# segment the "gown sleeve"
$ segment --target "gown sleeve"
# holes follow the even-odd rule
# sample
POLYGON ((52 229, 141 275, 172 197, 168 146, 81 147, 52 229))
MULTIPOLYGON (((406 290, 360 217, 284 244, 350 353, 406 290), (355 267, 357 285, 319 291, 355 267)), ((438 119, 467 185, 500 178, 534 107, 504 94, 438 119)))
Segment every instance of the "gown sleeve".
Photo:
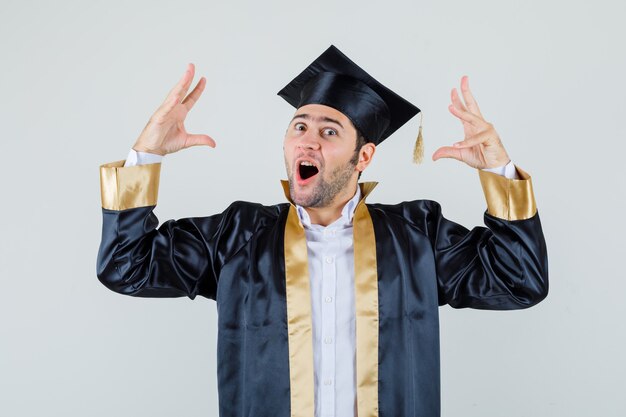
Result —
POLYGON ((153 211, 156 205, 161 163, 124 167, 124 161, 118 161, 100 166, 101 191, 103 220, 101 240, 96 265, 98 279, 111 290, 122 294, 141 297, 179 297, 186 296, 192 299, 199 295, 212 299, 216 298, 217 282, 221 269, 230 256, 243 246, 252 233, 245 225, 259 223, 254 217, 256 212, 251 205, 239 202, 234 203, 222 213, 206 217, 187 218, 166 221, 158 228, 159 222, 153 211))
POLYGON ((487 210, 484 216, 485 227, 476 227, 470 230, 443 217, 439 203, 428 201, 417 218, 422 220, 421 227, 429 237, 433 249, 436 265, 439 305, 448 304, 455 308, 469 307, 479 309, 502 310, 522 309, 535 305, 545 298, 548 292, 548 265, 546 244, 535 202, 530 175, 516 166, 519 180, 509 179, 493 173, 478 171, 487 203, 487 210))

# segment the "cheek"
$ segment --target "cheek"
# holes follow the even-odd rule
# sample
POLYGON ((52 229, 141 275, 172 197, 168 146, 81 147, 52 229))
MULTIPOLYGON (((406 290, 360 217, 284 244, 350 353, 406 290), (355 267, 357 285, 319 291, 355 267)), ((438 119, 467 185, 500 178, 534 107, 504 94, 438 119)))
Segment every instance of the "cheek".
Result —
POLYGON ((283 147, 283 151, 285 158, 286 159, 290 159, 293 154, 292 148, 286 144, 285 143, 283 147))
POLYGON ((342 146, 331 146, 327 147, 324 153, 324 157, 327 163, 330 163, 334 165, 342 165, 351 159, 354 152, 354 150, 348 147, 342 146))
POLYGON ((290 157, 296 154, 297 152, 298 146, 298 140, 293 138, 288 137, 287 136, 283 142, 283 151, 285 155, 290 157))
POLYGON ((293 146, 291 146, 287 143, 286 142, 283 146, 283 152, 285 164, 288 170, 289 170, 291 165, 293 161, 294 155, 295 155, 293 146))
POLYGON ((293 140, 287 135, 286 135, 283 140, 283 149, 286 151, 291 148, 293 147, 293 140))

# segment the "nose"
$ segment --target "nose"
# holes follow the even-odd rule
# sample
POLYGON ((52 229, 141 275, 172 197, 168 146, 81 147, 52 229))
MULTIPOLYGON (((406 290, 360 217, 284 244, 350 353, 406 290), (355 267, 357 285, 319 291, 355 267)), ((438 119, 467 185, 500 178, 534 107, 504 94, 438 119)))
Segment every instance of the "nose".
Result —
POLYGON ((299 139, 297 145, 298 148, 304 149, 319 150, 320 146, 319 139, 317 135, 312 129, 308 129, 299 139))

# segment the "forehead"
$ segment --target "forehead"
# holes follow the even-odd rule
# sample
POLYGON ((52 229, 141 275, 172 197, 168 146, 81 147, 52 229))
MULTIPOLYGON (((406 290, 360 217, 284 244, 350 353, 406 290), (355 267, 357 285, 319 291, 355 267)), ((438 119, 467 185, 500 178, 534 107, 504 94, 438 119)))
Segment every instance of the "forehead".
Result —
POLYGON ((317 104, 307 104, 297 109, 293 117, 300 115, 308 115, 310 119, 317 120, 331 119, 340 122, 343 127, 347 129, 352 128, 352 124, 348 117, 336 109, 325 105, 317 104))

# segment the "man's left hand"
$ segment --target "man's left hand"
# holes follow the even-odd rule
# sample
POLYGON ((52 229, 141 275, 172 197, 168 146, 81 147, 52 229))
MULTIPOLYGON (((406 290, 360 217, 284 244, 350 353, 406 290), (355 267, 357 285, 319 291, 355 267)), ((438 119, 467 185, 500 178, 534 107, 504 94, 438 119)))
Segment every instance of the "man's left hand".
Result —
POLYGON ((464 129, 465 139, 451 146, 445 146, 438 149, 432 157, 435 161, 441 158, 452 158, 464 162, 470 166, 478 169, 500 167, 509 163, 510 159, 493 125, 487 122, 483 117, 476 101, 470 91, 468 77, 464 75, 461 80, 461 89, 463 100, 462 102, 455 87, 452 91, 451 96, 452 104, 449 105, 449 111, 461 121, 464 129))

